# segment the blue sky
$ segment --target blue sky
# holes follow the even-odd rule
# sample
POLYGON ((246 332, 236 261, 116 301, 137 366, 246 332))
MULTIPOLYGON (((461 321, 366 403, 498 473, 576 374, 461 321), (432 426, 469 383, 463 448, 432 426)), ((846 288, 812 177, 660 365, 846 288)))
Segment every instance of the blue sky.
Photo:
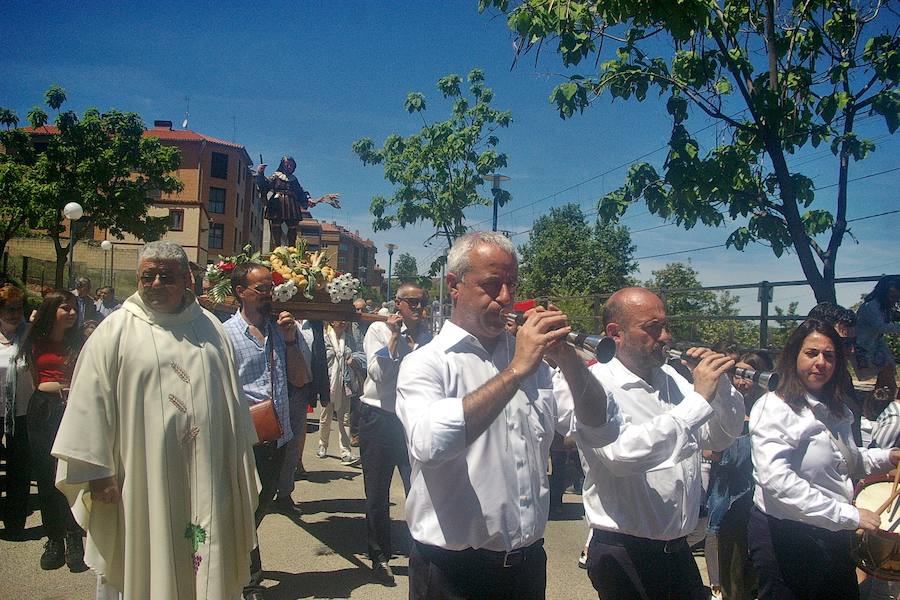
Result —
MULTIPOLYGON (((434 84, 440 76, 482 68, 495 92, 494 106, 513 111, 513 125, 500 132, 501 150, 508 154, 512 203, 501 210, 500 228, 521 233, 552 206, 572 201, 591 211, 600 196, 621 184, 626 169, 616 168, 664 145, 670 126, 663 102, 613 102, 601 97, 583 114, 563 122, 547 99, 563 70, 557 57, 546 50, 537 62, 529 55, 511 70, 514 52, 504 16, 478 15, 475 0, 441 2, 304 2, 289 6, 266 2, 251 3, 102 2, 62 3, 6 1, 0 29, 0 104, 24 116, 51 84, 59 84, 68 92, 67 108, 112 107, 140 113, 149 125, 156 118, 181 123, 190 98, 189 129, 244 144, 255 162, 262 153, 272 172, 279 156, 287 152, 298 158, 298 178, 311 193, 340 192, 344 209, 316 208, 316 218, 334 221, 373 239, 380 248, 379 262, 386 267, 385 243, 392 242, 416 257, 422 270, 441 249, 423 244, 432 231, 424 227, 373 233, 367 207, 372 196, 392 193, 380 167, 364 167, 350 150, 352 142, 365 135, 380 143, 389 133, 412 134, 420 123, 402 109, 408 91, 424 92, 434 120, 447 115, 434 84)), ((735 284, 762 280, 803 279, 794 254, 776 259, 767 248, 759 246, 744 252, 720 249, 640 260, 641 278, 668 262, 690 258, 705 284, 735 284)), ((847 239, 839 255, 839 277, 898 271, 900 213, 852 224, 859 245, 847 239)), ((731 228, 683 230, 672 226, 633 233, 639 257, 723 243, 731 228)), ((897 192, 900 170, 850 184, 849 218, 859 217, 900 208, 897 192)), ((898 143, 876 118, 861 122, 859 131, 879 141, 874 156, 851 168, 851 178, 899 167, 898 143)), ((794 168, 813 178, 820 188, 837 182, 836 159, 824 147, 794 156, 794 168)), ((635 231, 665 223, 635 205, 622 221, 635 231)), ((804 310, 812 298, 803 287, 776 290, 776 304, 798 299, 804 310)), ((871 285, 839 286, 839 299, 850 304, 871 285)), ((490 208, 471 211, 470 223, 489 228, 490 208)), ((753 292, 744 291, 740 307, 748 314, 759 309, 753 292)), ((817 206, 833 207, 835 187, 817 193, 817 206)), ((695 114, 688 122, 691 132, 703 129, 710 123, 695 114)), ((716 138, 715 126, 698 135, 703 146, 716 138)), ((660 150, 646 159, 659 165, 666 155, 660 150)), ((516 235, 513 240, 523 244, 528 235, 516 235)))

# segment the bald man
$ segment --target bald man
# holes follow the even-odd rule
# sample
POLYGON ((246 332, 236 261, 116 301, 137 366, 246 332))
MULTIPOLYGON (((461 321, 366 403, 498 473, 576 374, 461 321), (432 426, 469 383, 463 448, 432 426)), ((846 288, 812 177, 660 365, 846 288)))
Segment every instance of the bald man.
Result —
POLYGON ((693 372, 693 385, 666 363, 666 346, 670 340, 663 302, 645 288, 624 288, 609 298, 603 314, 605 333, 616 341, 617 356, 610 363, 592 365, 591 372, 607 392, 607 424, 592 427, 575 419, 573 425, 585 473, 583 503, 593 531, 586 564, 592 583, 601 598, 654 599, 658 598, 705 599, 701 578, 685 537, 696 527, 701 502, 700 449, 725 450, 742 430, 744 415, 743 399, 725 375, 734 365, 734 360, 706 348, 690 348, 687 363, 693 372))

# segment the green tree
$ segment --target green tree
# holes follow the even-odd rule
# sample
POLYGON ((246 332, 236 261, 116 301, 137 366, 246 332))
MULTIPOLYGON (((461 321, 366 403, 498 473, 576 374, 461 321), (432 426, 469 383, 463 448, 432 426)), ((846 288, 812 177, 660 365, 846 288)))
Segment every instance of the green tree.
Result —
MULTIPOLYGON (((373 229, 377 231, 429 221, 436 229, 434 236, 443 238, 449 248, 454 239, 467 230, 463 222, 467 208, 478 205, 490 206, 494 200, 480 194, 479 189, 484 183, 485 176, 507 165, 507 156, 495 150, 500 141, 494 133, 511 122, 511 113, 492 108, 493 91, 485 86, 483 71, 474 68, 467 77, 469 95, 463 94, 461 77, 453 73, 438 80, 437 86, 443 97, 452 102, 452 115, 444 121, 429 122, 426 117, 426 104, 424 95, 418 92, 409 93, 405 103, 407 113, 418 113, 424 125, 418 133, 405 137, 395 134, 389 135, 379 150, 368 136, 354 142, 353 149, 365 166, 383 164, 385 177, 396 189, 390 198, 374 196, 369 207, 374 217, 373 229)), ((501 206, 510 200, 509 192, 496 189, 496 199, 501 206)), ((443 255, 430 265, 431 274, 435 274, 446 259, 443 255)))
POLYGON ((552 208, 549 214, 536 219, 527 242, 519 248, 521 259, 519 274, 519 296, 523 298, 549 297, 572 317, 578 327, 596 331, 597 322, 593 317, 599 308, 599 303, 585 296, 611 293, 634 282, 632 275, 638 267, 633 258, 634 247, 626 227, 597 224, 590 225, 577 203, 552 208))
POLYGON ((676 343, 694 341, 712 345, 720 343, 735 343, 744 348, 757 346, 760 329, 749 322, 725 320, 711 320, 704 317, 717 316, 737 316, 736 306, 741 298, 726 291, 720 294, 707 290, 687 290, 687 288, 697 288, 701 286, 698 272, 688 263, 674 262, 657 271, 653 271, 651 279, 644 284, 648 287, 657 290, 665 302, 667 314, 670 320, 670 331, 676 343))
POLYGON ((698 224, 721 226, 727 219, 737 223, 725 244, 741 250, 757 240, 769 244, 777 257, 792 247, 818 301, 835 301, 834 281, 838 250, 848 230, 846 211, 850 162, 864 159, 876 146, 856 133, 858 118, 867 113, 883 116, 890 134, 900 125, 900 58, 895 11, 886 0, 811 0, 778 4, 773 0, 657 0, 527 0, 479 0, 480 11, 492 6, 508 13, 508 26, 518 35, 517 52, 523 53, 552 41, 567 68, 586 62, 600 65, 596 75, 574 75, 553 90, 550 98, 564 118, 585 109, 595 97, 608 93, 613 99, 646 101, 651 88, 664 98, 673 123, 662 175, 649 163, 632 164, 623 186, 599 200, 600 215, 615 222, 635 201, 643 200, 651 212, 689 229, 698 224), (788 157, 803 148, 825 143, 837 157, 837 195, 833 211, 812 207, 816 192, 812 179, 789 168, 788 157), (698 141, 687 130, 687 119, 693 114, 711 118, 730 133, 729 140, 702 152, 698 141), (603 46, 616 49, 613 58, 600 62, 603 46), (660 57, 659 50, 674 45, 674 53, 660 57))
POLYGON ((0 132, 0 144, 3 150, 0 154, 0 257, 5 253, 5 247, 9 240, 26 232, 29 226, 36 226, 39 215, 39 199, 47 191, 38 180, 35 170, 35 152, 30 137, 23 131, 11 128, 17 124, 18 120, 14 112, 0 107, 0 122, 7 128, 0 132))
POLYGON ((416 258, 407 253, 402 253, 398 258, 394 267, 394 275, 400 282, 415 281, 418 277, 418 270, 416 258))
MULTIPOLYGON (((88 109, 80 118, 74 111, 59 111, 66 98, 63 89, 53 85, 45 95, 47 106, 58 113, 54 122, 59 132, 49 136, 47 147, 36 154, 33 182, 43 191, 38 197, 39 216, 36 226, 46 229, 54 244, 56 255, 55 284, 62 286, 63 274, 69 248, 78 238, 73 234, 64 246, 60 236, 65 230, 62 209, 69 202, 78 202, 84 209, 83 222, 107 230, 120 240, 128 233, 145 240, 158 239, 166 230, 168 218, 149 216, 150 197, 162 193, 170 193, 182 189, 182 183, 171 174, 180 166, 180 154, 176 148, 163 146, 157 138, 143 136, 144 124, 139 115, 111 109, 103 113, 94 108, 88 109)), ((47 124, 49 116, 41 107, 34 107, 27 116, 34 130, 47 124)))

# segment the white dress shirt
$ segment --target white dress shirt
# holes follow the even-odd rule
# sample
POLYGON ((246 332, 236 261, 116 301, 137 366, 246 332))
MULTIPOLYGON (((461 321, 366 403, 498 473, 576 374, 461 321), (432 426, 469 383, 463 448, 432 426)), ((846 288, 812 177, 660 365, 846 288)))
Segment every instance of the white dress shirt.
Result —
POLYGON ((700 449, 725 450, 742 431, 744 416, 743 397, 732 387, 726 375, 720 378, 714 399, 710 403, 693 389, 692 385, 667 364, 654 370, 649 383, 630 371, 616 358, 608 363, 593 365, 590 370, 607 391, 608 423, 598 427, 587 427, 573 418, 573 426, 585 473, 583 496, 586 514, 591 527, 649 539, 670 540, 683 537, 696 528, 701 500, 700 449))
MULTIPOLYGON (((832 441, 829 430, 852 449, 854 443, 851 431, 852 413, 848 410, 840 417, 833 417, 826 406, 808 394, 808 405, 798 413, 772 391, 756 401, 750 415, 750 428, 755 481, 754 504, 763 512, 775 518, 798 521, 832 531, 857 529, 859 522, 859 512, 851 503, 853 496, 853 484, 849 477, 848 466, 841 453, 832 441)), ((866 474, 885 471, 891 467, 889 449, 860 449, 866 474)))
POLYGON ((492 354, 487 352, 475 337, 448 320, 433 340, 411 354, 402 362, 398 379, 396 411, 405 429, 410 456, 412 484, 406 503, 406 514, 412 537, 421 543, 452 550, 480 548, 496 551, 508 551, 529 545, 543 537, 549 510, 549 491, 546 473, 550 446, 555 430, 559 427, 557 402, 553 395, 552 370, 543 362, 535 372, 520 384, 520 388, 487 430, 467 447, 462 398, 481 387, 508 365, 515 352, 515 338, 504 332, 492 354))
MULTIPOLYGON (((389 353, 387 347, 394 333, 385 322, 372 322, 369 327, 364 338, 363 347, 367 362, 367 376, 360 401, 366 404, 394 413, 397 393, 397 379, 401 362, 412 350, 405 341, 408 331, 405 324, 401 324, 400 339, 397 344, 397 352, 394 356, 389 353)), ((423 323, 420 327, 419 339, 415 343, 413 349, 417 349, 423 344, 428 342, 432 337, 423 323)))

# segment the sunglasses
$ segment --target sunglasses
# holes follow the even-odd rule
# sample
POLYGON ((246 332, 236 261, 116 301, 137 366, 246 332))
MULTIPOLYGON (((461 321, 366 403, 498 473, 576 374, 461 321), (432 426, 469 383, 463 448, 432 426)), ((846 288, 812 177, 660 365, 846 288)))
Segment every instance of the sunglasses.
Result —
POLYGON ((411 309, 416 309, 420 307, 424 307, 426 300, 423 298, 409 297, 411 298, 403 298, 399 297, 395 299, 398 302, 406 302, 411 309))
POLYGON ((178 277, 172 274, 158 273, 144 273, 140 275, 140 281, 145 285, 151 285, 158 279, 162 285, 175 285, 178 281, 178 277))
POLYGON ((271 284, 258 284, 254 286, 248 286, 248 288, 260 294, 269 294, 273 291, 275 286, 271 284))

